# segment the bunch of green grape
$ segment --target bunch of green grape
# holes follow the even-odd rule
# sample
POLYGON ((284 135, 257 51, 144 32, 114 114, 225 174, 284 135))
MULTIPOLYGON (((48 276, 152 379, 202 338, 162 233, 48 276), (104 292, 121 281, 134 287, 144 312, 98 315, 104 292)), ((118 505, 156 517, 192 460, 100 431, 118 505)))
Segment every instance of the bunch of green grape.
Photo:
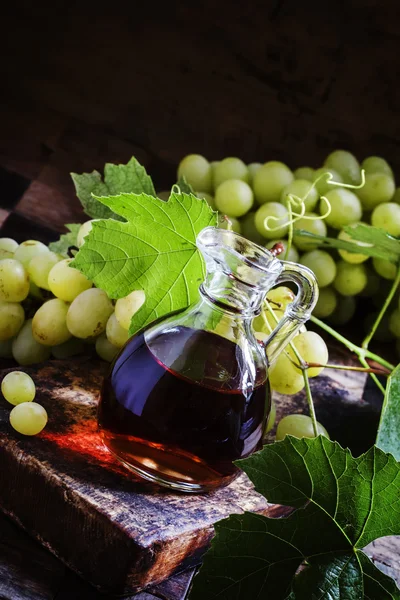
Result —
MULTIPOLYGON (((315 273, 320 289, 320 296, 313 314, 335 325, 345 325, 356 312, 358 298, 371 297, 377 312, 397 271, 396 265, 388 261, 342 250, 321 249, 315 241, 299 235, 298 230, 305 230, 321 236, 337 237, 344 240, 350 239, 342 228, 362 222, 373 225, 396 237, 400 237, 400 188, 396 188, 393 171, 385 159, 375 156, 366 157, 360 164, 354 155, 344 150, 336 150, 327 156, 320 168, 300 167, 292 171, 286 164, 276 161, 246 164, 238 158, 230 157, 211 163, 199 155, 188 155, 179 163, 178 176, 186 178, 199 197, 204 197, 213 208, 229 218, 232 229, 253 241, 269 248, 278 241, 282 241, 286 249, 289 216, 287 207, 288 193, 305 199, 306 215, 314 218, 295 221, 293 243, 286 257, 284 253, 280 257, 306 265, 315 273), (340 184, 360 185, 362 168, 365 172, 365 184, 362 188, 350 190, 340 184), (273 229, 266 227, 266 217, 276 217, 273 229), (325 218, 327 204, 320 197, 325 195, 331 207, 331 213, 325 218), (330 184, 325 173, 330 173, 337 185, 330 184), (316 186, 312 187, 313 182, 318 179, 316 186)), ((400 308, 397 298, 389 315, 380 325, 376 338, 385 341, 395 338, 400 339, 400 308)), ((369 314, 363 328, 368 331, 376 315, 369 314)), ((400 340, 397 347, 400 353, 400 340)))
MULTIPOLYGON (((9 238, 0 238, 0 358, 14 358, 19 365, 24 366, 39 363, 53 357, 59 359, 85 353, 92 344, 98 355, 106 361, 111 361, 129 338, 128 330, 132 316, 145 302, 145 292, 138 290, 115 302, 109 299, 104 291, 96 287, 79 271, 70 266, 71 260, 53 252, 44 244, 36 240, 27 240, 20 244, 9 238)), ((91 220, 81 226, 78 236, 78 245, 82 245, 85 237, 91 228, 91 220)))
POLYGON ((46 425, 48 420, 47 413, 43 406, 33 401, 36 394, 36 387, 31 377, 27 374, 21 371, 12 371, 5 375, 1 384, 1 391, 3 396, 14 408, 11 410, 9 420, 11 425, 18 433, 31 436, 40 433, 46 425))

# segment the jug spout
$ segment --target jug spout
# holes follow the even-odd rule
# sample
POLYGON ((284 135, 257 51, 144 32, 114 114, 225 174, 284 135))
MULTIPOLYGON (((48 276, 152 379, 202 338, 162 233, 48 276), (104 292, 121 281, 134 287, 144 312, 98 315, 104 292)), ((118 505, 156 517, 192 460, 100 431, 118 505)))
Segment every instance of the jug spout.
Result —
POLYGON ((196 243, 204 258, 206 266, 206 277, 200 289, 201 293, 223 308, 239 313, 246 317, 253 316, 259 310, 268 290, 275 285, 283 269, 282 263, 268 250, 246 239, 232 231, 211 227, 207 227, 198 235, 196 243))

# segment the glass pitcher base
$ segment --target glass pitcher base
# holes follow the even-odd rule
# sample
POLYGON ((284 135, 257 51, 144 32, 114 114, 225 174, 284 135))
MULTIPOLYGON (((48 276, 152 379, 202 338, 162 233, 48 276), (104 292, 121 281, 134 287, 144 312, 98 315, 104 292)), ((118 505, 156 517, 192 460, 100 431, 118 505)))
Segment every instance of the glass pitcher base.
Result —
MULTIPOLYGON (((103 433, 103 443, 113 456, 126 468, 134 474, 147 481, 172 490, 189 493, 206 493, 224 487, 233 481, 240 474, 239 470, 228 476, 218 476, 217 472, 213 479, 210 475, 206 481, 199 481, 189 475, 187 467, 184 473, 180 473, 176 467, 176 463, 172 466, 160 465, 160 463, 147 455, 140 455, 131 453, 117 451, 107 438, 103 433)), ((195 470, 199 468, 198 464, 193 466, 195 470)))

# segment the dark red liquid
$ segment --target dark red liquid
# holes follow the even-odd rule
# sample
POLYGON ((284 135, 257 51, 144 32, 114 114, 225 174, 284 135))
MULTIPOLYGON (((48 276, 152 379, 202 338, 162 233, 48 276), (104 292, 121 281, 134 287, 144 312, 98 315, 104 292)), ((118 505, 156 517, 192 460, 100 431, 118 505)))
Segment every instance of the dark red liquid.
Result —
POLYGON ((143 334, 135 337, 124 347, 111 368, 110 374, 104 381, 99 409, 99 423, 105 444, 125 465, 146 478, 174 488, 190 491, 203 491, 226 485, 239 473, 232 461, 246 456, 260 448, 266 419, 269 411, 270 397, 265 371, 253 373, 252 383, 245 384, 250 378, 240 348, 231 341, 214 334, 182 327, 175 327, 151 343, 152 352, 145 341, 143 334))

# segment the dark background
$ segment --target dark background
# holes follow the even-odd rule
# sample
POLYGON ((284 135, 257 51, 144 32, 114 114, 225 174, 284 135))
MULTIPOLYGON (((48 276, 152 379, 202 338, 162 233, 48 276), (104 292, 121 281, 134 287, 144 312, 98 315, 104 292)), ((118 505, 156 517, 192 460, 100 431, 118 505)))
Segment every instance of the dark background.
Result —
MULTIPOLYGON (((41 220, 60 230, 65 222, 82 218, 68 172, 101 169, 105 162, 126 162, 132 154, 145 164, 160 190, 173 184, 177 163, 186 153, 201 153, 211 160, 234 154, 246 161, 284 160, 293 168, 303 165, 319 166, 329 150, 342 147, 354 151, 361 160, 370 153, 383 155, 400 171, 400 86, 400 11, 398 2, 381 0, 322 2, 277 1, 273 2, 239 2, 223 0, 211 2, 109 3, 105 12, 101 3, 58 2, 31 7, 27 4, 9 7, 1 22, 2 53, 0 75, 2 81, 0 163, 4 181, 11 171, 24 178, 18 185, 26 188, 33 180, 35 195, 43 195, 41 220)), ((32 193, 17 209, 23 215, 32 216, 32 193)), ((1 205, 11 202, 2 192, 1 205)))

